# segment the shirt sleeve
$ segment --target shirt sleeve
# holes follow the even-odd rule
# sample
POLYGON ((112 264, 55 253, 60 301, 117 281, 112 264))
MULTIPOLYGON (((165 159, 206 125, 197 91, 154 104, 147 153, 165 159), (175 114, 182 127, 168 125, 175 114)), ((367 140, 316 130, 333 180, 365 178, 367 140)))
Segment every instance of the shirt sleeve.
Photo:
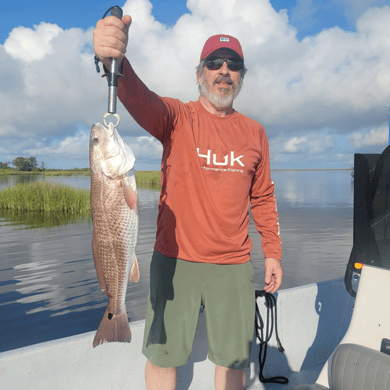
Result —
POLYGON ((175 104, 169 104, 169 101, 174 99, 163 98, 148 89, 135 73, 128 60, 124 57, 123 66, 123 77, 119 78, 117 94, 120 100, 126 109, 138 124, 153 136, 164 144, 170 136, 175 124, 177 115, 175 104))
POLYGON ((253 179, 251 189, 251 209, 254 223, 256 228, 262 237, 262 247, 264 256, 281 260, 282 252, 279 223, 276 200, 274 192, 274 184, 271 179, 270 172, 269 147, 267 137, 263 128, 261 127, 260 137, 261 145, 261 159, 256 169, 253 179))

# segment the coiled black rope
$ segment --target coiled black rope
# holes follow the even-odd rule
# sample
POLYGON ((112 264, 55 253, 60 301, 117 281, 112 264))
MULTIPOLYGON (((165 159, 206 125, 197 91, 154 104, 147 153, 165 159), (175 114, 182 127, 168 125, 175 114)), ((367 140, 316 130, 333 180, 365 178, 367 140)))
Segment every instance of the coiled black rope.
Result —
POLYGON ((284 349, 279 338, 277 327, 277 312, 276 299, 272 294, 268 293, 264 290, 255 290, 256 303, 255 306, 256 311, 255 320, 255 326, 256 336, 260 343, 259 358, 260 371, 259 374, 259 380, 263 383, 269 383, 288 384, 289 380, 285 377, 281 376, 277 376, 268 378, 264 378, 263 373, 267 352, 268 343, 272 336, 274 325, 275 323, 275 334, 279 351, 284 353, 284 349), (264 297, 266 302, 267 310, 267 319, 265 333, 264 332, 264 323, 259 310, 257 302, 257 297, 264 297))

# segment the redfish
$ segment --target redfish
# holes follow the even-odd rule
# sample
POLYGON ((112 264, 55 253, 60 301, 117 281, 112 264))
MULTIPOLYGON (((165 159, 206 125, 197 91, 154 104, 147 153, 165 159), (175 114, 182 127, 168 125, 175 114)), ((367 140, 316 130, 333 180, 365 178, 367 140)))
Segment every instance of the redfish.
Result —
POLYGON ((120 136, 113 124, 109 123, 108 128, 98 123, 91 128, 89 151, 91 178, 91 209, 93 225, 92 246, 92 251, 99 284, 102 290, 108 297, 108 304, 93 342, 93 348, 102 343, 115 341, 126 342, 131 342, 131 333, 128 321, 125 300, 128 281, 139 282, 139 268, 135 252, 139 231, 139 206, 134 169, 135 157, 133 152, 120 136))

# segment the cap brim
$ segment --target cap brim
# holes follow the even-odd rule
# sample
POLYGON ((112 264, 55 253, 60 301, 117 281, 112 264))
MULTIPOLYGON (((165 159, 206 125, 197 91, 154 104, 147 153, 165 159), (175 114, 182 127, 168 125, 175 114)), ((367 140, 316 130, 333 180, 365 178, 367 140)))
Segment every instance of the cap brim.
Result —
POLYGON ((232 49, 228 48, 219 48, 213 51, 204 58, 206 58, 216 56, 214 57, 229 58, 236 58, 242 60, 244 59, 237 53, 237 52, 232 49))

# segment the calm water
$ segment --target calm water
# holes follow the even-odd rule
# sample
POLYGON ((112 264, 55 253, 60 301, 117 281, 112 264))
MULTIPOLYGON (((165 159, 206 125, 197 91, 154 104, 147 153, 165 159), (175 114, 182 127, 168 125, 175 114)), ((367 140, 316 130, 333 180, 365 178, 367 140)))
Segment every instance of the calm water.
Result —
MULTIPOLYGON (((107 297, 100 291, 92 258, 91 247, 92 222, 85 220, 52 228, 31 228, 2 213, 0 217, 0 351, 7 350, 97 329, 107 303, 107 297)), ((274 171, 272 175, 275 184, 283 244, 283 265, 285 273, 282 289, 344 276, 345 269, 352 246, 353 185, 349 171, 302 171, 298 172, 274 171)), ((140 264, 141 280, 136 284, 129 284, 126 298, 129 321, 145 319, 146 301, 149 285, 149 266, 154 243, 159 191, 139 189, 141 220, 139 243, 137 247, 137 256, 140 264)), ((0 177, 0 190, 15 185, 20 181, 43 180, 89 189, 90 177, 0 177)), ((263 258, 260 238, 252 223, 250 233, 253 243, 252 260, 256 275, 256 288, 263 289, 263 258)))

